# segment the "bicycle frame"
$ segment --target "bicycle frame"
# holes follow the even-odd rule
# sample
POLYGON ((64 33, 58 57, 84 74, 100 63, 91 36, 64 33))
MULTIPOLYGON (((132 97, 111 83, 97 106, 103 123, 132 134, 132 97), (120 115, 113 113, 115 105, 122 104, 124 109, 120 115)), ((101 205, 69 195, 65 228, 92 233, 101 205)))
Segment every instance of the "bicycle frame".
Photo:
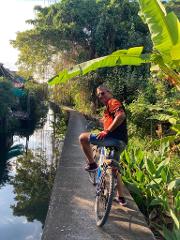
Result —
POLYGON ((114 148, 116 147, 99 147, 100 149, 100 154, 99 161, 98 165, 99 165, 97 176, 97 182, 101 175, 101 167, 102 169, 103 165, 105 165, 112 168, 112 172, 113 172, 116 177, 118 173, 118 172, 120 169, 120 165, 118 161, 119 160, 113 159, 118 157, 114 155, 119 155, 119 154, 118 150, 115 154, 115 150, 114 148), (110 152, 108 154, 107 151, 109 148, 110 152))
POLYGON ((116 191, 116 187, 117 181, 116 183, 118 173, 120 170, 120 166, 118 160, 120 159, 116 156, 119 156, 119 152, 117 148, 115 147, 100 147, 100 153, 99 168, 98 168, 96 184, 97 184, 96 195, 95 209, 96 217, 96 225, 100 227, 104 225, 107 220, 108 217, 110 212, 113 200, 114 192, 116 191))

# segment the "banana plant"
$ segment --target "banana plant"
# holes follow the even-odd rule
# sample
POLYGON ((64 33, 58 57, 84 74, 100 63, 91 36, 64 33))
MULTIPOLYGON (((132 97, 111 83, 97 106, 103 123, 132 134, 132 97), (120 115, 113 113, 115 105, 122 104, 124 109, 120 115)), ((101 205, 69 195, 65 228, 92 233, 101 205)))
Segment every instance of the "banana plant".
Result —
POLYGON ((139 0, 140 11, 140 15, 142 19, 148 26, 151 34, 151 38, 153 43, 153 52, 149 53, 143 54, 143 46, 136 47, 128 49, 118 50, 109 55, 87 61, 77 65, 70 69, 69 70, 65 69, 59 72, 59 74, 55 76, 48 81, 50 86, 59 83, 63 83, 74 77, 86 74, 90 72, 100 68, 127 65, 135 65, 137 66, 144 63, 153 63, 159 66, 164 73, 168 76, 169 81, 173 82, 176 87, 180 90, 180 77, 178 73, 180 61, 180 23, 176 15, 172 12, 167 14, 165 9, 159 0, 139 0))

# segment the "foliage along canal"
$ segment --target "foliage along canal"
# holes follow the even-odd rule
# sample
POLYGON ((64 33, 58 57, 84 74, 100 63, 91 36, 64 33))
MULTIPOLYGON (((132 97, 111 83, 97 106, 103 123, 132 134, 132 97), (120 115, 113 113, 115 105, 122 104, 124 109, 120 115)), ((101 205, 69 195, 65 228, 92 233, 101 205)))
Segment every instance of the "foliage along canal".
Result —
POLYGON ((27 135, 26 137, 15 135, 13 137, 13 143, 9 151, 1 149, 0 156, 0 214, 1 212, 0 225, 1 239, 12 240, 25 240, 23 239, 32 240, 37 240, 41 238, 42 231, 44 224, 47 212, 52 188, 56 170, 57 162, 60 156, 64 137, 66 129, 67 117, 62 111, 53 111, 49 108, 47 115, 42 122, 35 130, 31 136, 27 135))

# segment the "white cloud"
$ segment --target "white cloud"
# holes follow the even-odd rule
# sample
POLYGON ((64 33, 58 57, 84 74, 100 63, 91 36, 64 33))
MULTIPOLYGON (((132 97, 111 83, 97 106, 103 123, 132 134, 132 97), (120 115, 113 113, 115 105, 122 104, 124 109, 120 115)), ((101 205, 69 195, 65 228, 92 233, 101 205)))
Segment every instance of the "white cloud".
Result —
POLYGON ((15 63, 17 60, 18 51, 11 46, 9 42, 11 40, 15 39, 16 37, 16 33, 19 31, 23 31, 28 29, 32 26, 29 25, 24 22, 28 19, 33 19, 34 17, 34 13, 33 9, 35 5, 39 5, 43 6, 48 3, 47 1, 43 0, 8 0, 4 1, 1 1, 0 27, 0 62, 4 64, 4 66, 10 68, 11 70, 15 70, 16 68, 15 63))

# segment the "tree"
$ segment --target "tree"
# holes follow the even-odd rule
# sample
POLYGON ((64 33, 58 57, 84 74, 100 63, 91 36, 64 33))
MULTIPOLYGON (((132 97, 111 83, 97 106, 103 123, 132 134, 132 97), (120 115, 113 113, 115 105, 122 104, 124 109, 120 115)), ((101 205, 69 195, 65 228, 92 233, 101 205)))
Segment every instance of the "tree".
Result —
POLYGON ((5 117, 8 113, 11 107, 14 103, 15 102, 15 98, 12 91, 12 87, 13 87, 11 82, 6 80, 2 78, 0 78, 0 118, 5 117))
POLYGON ((144 43, 146 49, 151 49, 151 45, 149 40, 147 27, 143 23, 138 15, 138 5, 135 1, 131 2, 126 0, 118 0, 114 1, 106 0, 97 1, 93 0, 64 0, 60 2, 44 8, 36 6, 36 16, 35 20, 28 20, 27 22, 33 25, 33 29, 23 32, 18 33, 15 41, 12 41, 13 46, 20 50, 19 64, 30 70, 30 74, 37 65, 47 66, 51 61, 55 69, 58 64, 60 69, 70 66, 73 64, 107 54, 117 49, 131 46, 138 39, 137 45, 144 43), (115 21, 119 17, 121 21, 115 21), (60 66, 56 61, 60 62, 60 66), (60 55, 60 60, 58 59, 60 55))
POLYGON ((49 81, 50 84, 55 84, 61 82, 65 82, 69 79, 74 77, 78 75, 82 75, 86 74, 91 71, 95 70, 99 68, 107 67, 111 67, 121 65, 139 65, 143 63, 148 63, 153 62, 159 66, 169 77, 173 79, 173 82, 179 90, 180 88, 180 76, 176 73, 179 69, 180 55, 179 48, 180 50, 180 25, 179 21, 176 16, 173 12, 167 14, 164 8, 158 0, 139 0, 142 18, 148 25, 153 43, 154 49, 153 53, 144 55, 142 52, 144 47, 137 47, 131 48, 127 50, 118 50, 107 56, 101 57, 81 64, 76 66, 72 69, 68 71, 65 69, 56 76, 49 81), (174 68, 176 71, 173 71, 174 68))
POLYGON ((17 64, 19 64, 21 73, 23 70, 23 75, 28 79, 32 77, 34 72, 35 73, 40 73, 38 72, 44 73, 46 69, 45 65, 47 65, 51 58, 50 57, 52 50, 49 48, 47 46, 43 41, 43 39, 39 37, 39 34, 34 30, 27 30, 29 31, 22 32, 18 32, 17 35, 16 40, 12 40, 11 43, 14 47, 19 49, 19 56, 17 64))
POLYGON ((151 50, 152 44, 150 43, 150 39, 147 26, 144 24, 138 15, 139 7, 136 1, 117 0, 115 1, 99 1, 101 4, 101 10, 96 29, 95 34, 95 40, 96 52, 97 52, 96 56, 100 56, 108 54, 118 49, 128 48, 134 46, 138 46, 144 44, 146 50, 151 50))

